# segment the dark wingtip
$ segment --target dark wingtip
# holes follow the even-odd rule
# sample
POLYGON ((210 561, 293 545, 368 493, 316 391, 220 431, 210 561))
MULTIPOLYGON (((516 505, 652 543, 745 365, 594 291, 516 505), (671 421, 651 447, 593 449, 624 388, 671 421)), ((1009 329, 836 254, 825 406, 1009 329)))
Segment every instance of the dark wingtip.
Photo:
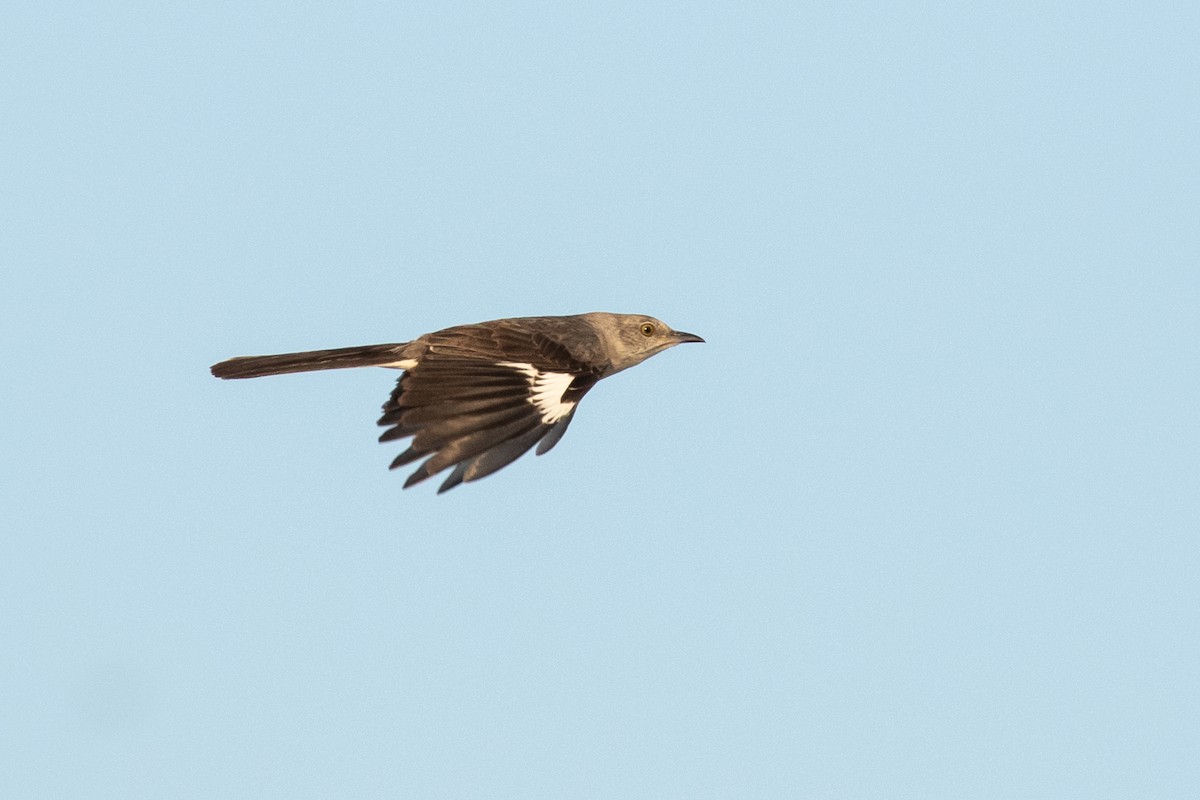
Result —
POLYGON ((436 494, 441 495, 461 484, 463 480, 461 474, 456 472, 451 474, 451 476, 444 481, 437 490, 436 494))
POLYGON ((422 467, 413 472, 406 480, 403 486, 404 490, 414 485, 429 478, 431 476, 422 467))

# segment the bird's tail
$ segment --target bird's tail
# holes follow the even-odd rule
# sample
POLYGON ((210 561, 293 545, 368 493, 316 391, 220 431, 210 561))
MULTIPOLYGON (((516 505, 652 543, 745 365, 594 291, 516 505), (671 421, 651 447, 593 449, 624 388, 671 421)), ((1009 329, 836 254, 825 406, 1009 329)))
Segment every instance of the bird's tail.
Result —
POLYGON ((403 368, 406 362, 402 353, 407 343, 360 346, 274 355, 235 357, 213 365, 210 370, 215 377, 226 379, 238 379, 299 372, 371 366, 389 366, 403 368))

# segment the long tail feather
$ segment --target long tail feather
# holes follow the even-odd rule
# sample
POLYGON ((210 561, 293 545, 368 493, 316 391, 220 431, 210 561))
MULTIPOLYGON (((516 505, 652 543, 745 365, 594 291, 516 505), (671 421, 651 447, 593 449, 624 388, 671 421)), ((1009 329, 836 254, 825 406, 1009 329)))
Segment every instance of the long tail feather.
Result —
POLYGON ((400 366, 405 360, 402 353, 407 343, 398 343, 341 348, 274 355, 235 357, 213 365, 210 370, 215 377, 226 379, 238 379, 299 372, 371 366, 400 366))

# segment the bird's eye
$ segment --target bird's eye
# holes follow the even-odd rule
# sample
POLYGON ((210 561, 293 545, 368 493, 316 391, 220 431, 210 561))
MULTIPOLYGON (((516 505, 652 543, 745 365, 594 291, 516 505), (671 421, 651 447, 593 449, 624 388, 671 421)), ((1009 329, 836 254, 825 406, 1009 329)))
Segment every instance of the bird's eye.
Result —
POLYGON ((640 327, 640 332, 645 336, 649 337, 653 335, 655 331, 655 327, 652 323, 648 322, 643 322, 640 327))

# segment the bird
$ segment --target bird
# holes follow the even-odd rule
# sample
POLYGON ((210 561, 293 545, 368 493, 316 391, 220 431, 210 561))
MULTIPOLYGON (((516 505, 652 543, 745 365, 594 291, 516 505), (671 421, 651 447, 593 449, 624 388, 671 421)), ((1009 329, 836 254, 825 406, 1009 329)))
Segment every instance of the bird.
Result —
POLYGON ((219 379, 237 379, 342 368, 381 367, 402 370, 377 423, 387 429, 378 438, 383 443, 412 437, 408 447, 391 461, 390 470, 423 460, 403 484, 406 489, 447 469, 452 470, 436 492, 441 494, 465 482, 476 481, 508 465, 536 445, 537 456, 549 452, 563 437, 583 396, 600 381, 681 343, 704 343, 702 337, 673 329, 660 320, 647 315, 594 312, 575 315, 516 317, 450 327, 404 342, 268 355, 234 357, 212 365, 210 373, 219 379))

